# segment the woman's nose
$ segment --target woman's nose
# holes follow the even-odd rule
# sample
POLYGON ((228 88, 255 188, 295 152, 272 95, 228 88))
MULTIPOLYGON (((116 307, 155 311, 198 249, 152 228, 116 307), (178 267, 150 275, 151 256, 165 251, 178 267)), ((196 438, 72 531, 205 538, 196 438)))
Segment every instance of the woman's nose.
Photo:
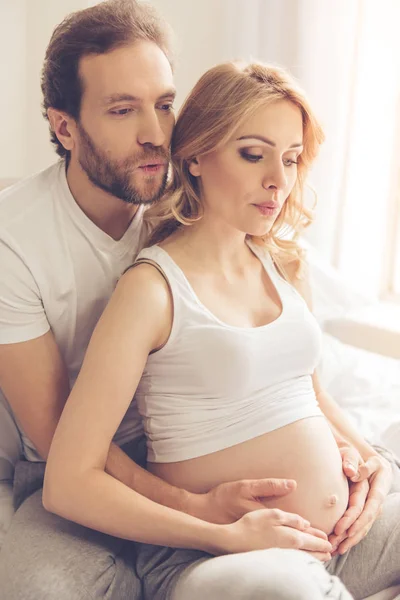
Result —
POLYGON ((264 175, 262 186, 266 189, 271 189, 280 190, 284 189, 287 185, 287 177, 285 171, 284 165, 281 163, 274 165, 269 165, 268 171, 264 175))

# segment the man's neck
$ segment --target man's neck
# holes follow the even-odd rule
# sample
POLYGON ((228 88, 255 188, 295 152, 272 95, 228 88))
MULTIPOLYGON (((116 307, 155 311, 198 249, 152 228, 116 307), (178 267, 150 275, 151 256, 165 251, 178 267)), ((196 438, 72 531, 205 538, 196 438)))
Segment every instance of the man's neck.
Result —
POLYGON ((93 184, 76 161, 70 161, 66 173, 68 185, 72 195, 79 207, 94 224, 115 240, 119 240, 123 237, 138 209, 138 206, 127 203, 104 191, 93 184))

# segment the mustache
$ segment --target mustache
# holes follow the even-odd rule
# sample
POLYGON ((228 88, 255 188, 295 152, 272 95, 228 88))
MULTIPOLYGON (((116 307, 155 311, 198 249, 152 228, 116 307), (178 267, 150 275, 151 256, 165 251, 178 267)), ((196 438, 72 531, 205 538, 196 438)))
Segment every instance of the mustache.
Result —
POLYGON ((171 159, 171 155, 170 150, 162 147, 158 148, 152 147, 154 148, 146 148, 142 152, 131 159, 130 164, 134 166, 145 163, 154 163, 160 162, 165 162, 169 163, 171 159))

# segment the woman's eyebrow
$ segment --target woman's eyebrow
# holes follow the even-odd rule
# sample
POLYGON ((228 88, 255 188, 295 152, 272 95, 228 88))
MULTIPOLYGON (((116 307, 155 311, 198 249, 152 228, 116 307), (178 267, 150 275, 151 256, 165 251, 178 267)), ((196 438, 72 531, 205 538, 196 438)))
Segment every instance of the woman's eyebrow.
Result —
MULTIPOLYGON (((237 138, 237 141, 239 141, 247 139, 255 139, 263 142, 272 147, 276 147, 275 143, 269 139, 263 136, 258 135, 254 134, 256 135, 247 135, 237 138)), ((300 143, 295 143, 290 146, 290 148, 298 148, 303 146, 303 142, 298 142, 300 143)))

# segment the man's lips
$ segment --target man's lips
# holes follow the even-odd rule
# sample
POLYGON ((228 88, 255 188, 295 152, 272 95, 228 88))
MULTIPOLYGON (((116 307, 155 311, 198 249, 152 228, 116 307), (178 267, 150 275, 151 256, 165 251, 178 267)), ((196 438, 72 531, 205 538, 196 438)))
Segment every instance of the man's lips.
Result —
POLYGON ((155 173, 164 169, 167 163, 163 162, 151 162, 141 165, 140 164, 137 168, 143 172, 148 173, 155 173))
POLYGON ((164 161, 156 160, 152 161, 149 161, 145 163, 138 165, 137 169, 138 168, 142 168, 140 169, 147 168, 158 167, 165 166, 166 164, 164 161))

